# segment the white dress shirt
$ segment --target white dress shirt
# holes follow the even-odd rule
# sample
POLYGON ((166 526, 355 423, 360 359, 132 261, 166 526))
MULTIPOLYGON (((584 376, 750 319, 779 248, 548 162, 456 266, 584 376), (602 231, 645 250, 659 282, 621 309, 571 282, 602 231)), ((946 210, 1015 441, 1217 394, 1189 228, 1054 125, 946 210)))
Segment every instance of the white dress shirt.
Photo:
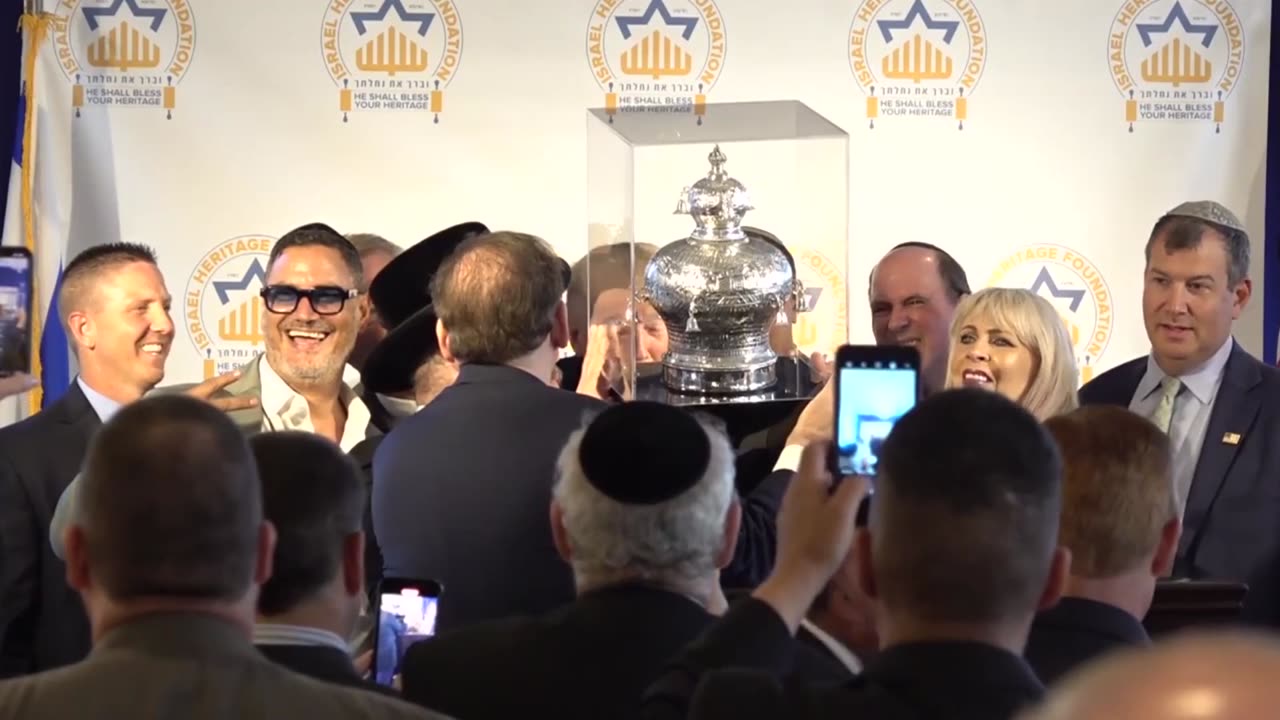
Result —
POLYGON ((827 633, 807 618, 803 618, 800 625, 809 632, 824 645, 831 654, 854 675, 860 674, 863 668, 861 663, 854 653, 841 642, 827 633))
POLYGON ((256 623, 253 629, 253 645, 327 646, 349 652, 347 644, 337 635, 329 631, 313 627, 267 623, 256 623))
MULTIPOLYGON (((309 405, 306 399, 291 389, 272 367, 264 355, 259 365, 261 385, 260 397, 264 418, 262 431, 302 431, 314 433, 315 429, 311 418, 309 405)), ((353 388, 360 383, 360 372, 347 364, 344 369, 340 400, 348 413, 339 444, 342 452, 348 452, 357 444, 368 437, 371 425, 371 413, 353 388)))
POLYGON ((804 449, 804 445, 788 445, 782 450, 774 468, 775 471, 780 470, 785 470, 798 471, 801 459, 804 449))

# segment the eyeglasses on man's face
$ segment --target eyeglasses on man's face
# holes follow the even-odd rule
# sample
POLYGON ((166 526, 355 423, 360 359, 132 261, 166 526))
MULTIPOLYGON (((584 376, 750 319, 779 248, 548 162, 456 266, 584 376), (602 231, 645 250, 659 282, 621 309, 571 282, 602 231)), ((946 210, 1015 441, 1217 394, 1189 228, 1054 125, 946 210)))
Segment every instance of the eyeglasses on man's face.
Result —
POLYGON ((277 314, 288 314, 294 312, 303 298, 307 299, 315 313, 322 315, 336 315, 344 309, 347 300, 359 296, 361 291, 333 286, 321 286, 309 289, 303 289, 288 285, 269 285, 262 288, 261 295, 268 311, 277 314))

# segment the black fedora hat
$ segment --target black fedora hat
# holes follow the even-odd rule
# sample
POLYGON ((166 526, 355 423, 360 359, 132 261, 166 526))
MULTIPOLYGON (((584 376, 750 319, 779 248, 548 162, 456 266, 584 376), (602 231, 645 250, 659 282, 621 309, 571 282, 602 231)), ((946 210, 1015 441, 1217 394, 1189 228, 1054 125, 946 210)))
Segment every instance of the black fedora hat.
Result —
POLYGON ((489 232, 486 226, 478 222, 466 222, 443 230, 408 248, 385 266, 369 287, 370 302, 389 332, 372 350, 366 360, 362 373, 362 383, 365 388, 376 393, 392 394, 412 390, 415 373, 425 360, 439 350, 435 331, 436 317, 431 304, 430 285, 432 278, 443 262, 465 239, 489 232))

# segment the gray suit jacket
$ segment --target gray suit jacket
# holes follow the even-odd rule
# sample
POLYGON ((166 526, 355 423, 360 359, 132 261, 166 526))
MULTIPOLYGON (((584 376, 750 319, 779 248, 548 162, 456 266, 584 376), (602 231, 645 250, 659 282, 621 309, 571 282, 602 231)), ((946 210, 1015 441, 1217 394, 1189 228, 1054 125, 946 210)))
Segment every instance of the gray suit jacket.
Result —
MULTIPOLYGON (((242 373, 241 377, 214 395, 214 399, 232 397, 261 397, 261 378, 259 366, 264 360, 264 355, 260 354, 240 368, 242 373)), ((264 412, 260 404, 256 407, 233 411, 227 413, 247 437, 261 432, 264 419, 264 412)), ((198 383, 186 383, 153 389, 149 395, 174 394, 186 393, 198 383)))
POLYGON ((446 717, 380 694, 313 680, 274 664, 258 653, 242 630, 215 616, 191 613, 170 613, 145 616, 112 629, 99 641, 86 660, 73 665, 0 683, 0 720, 135 720, 240 720, 302 718, 309 720, 384 718, 390 720, 426 720, 446 717))

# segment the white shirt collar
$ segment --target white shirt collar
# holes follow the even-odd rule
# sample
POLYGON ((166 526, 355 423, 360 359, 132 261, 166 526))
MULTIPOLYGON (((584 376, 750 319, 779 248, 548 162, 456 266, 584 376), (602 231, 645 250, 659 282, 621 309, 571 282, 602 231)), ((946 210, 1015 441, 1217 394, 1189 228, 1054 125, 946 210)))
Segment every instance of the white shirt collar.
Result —
MULTIPOLYGON (((259 363, 261 402, 264 415, 264 431, 277 430, 291 430, 315 432, 307 401, 290 387, 271 366, 264 353, 259 363)), ((348 364, 344 368, 340 398, 348 413, 339 445, 343 452, 348 452, 368 436, 371 424, 371 413, 354 389, 360 382, 360 372, 348 364)))
MULTIPOLYGON (((1202 403, 1209 403, 1215 394, 1234 346, 1234 339, 1229 336, 1219 349, 1200 367, 1179 377, 1185 387, 1202 403)), ((1154 392, 1166 375, 1160 368, 1152 355, 1149 354, 1146 372, 1139 384, 1135 397, 1144 398, 1154 392)))
POLYGON ((102 423, 107 423, 122 406, 121 404, 100 393, 88 385, 81 376, 77 376, 76 382, 102 423))
POLYGON ((394 397, 375 392, 376 399, 391 416, 398 419, 406 418, 415 414, 422 407, 414 400, 394 397))
POLYGON ((329 631, 313 627, 268 623, 256 623, 253 629, 253 645, 290 645, 329 646, 349 653, 349 647, 339 636, 329 631))
POLYGON ((855 654, 842 643, 806 618, 801 619, 801 625, 824 645, 852 674, 857 675, 862 672, 862 664, 855 654))

